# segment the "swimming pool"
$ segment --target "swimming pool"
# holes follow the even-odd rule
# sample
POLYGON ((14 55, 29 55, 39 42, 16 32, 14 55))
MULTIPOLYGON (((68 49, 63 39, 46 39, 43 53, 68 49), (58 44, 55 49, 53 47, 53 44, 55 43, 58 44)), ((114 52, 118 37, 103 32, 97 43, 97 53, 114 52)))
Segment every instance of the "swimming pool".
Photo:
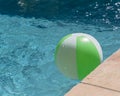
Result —
MULTIPOLYGON (((61 38, 66 35, 72 33, 76 33, 81 32, 90 34, 96 38, 100 43, 103 49, 104 59, 105 59, 109 56, 120 47, 120 28, 119 23, 120 19, 119 16, 120 8, 120 4, 117 0, 113 2, 108 0, 106 3, 104 0, 98 3, 94 2, 90 2, 86 0, 87 5, 83 2, 83 6, 81 9, 75 2, 74 6, 77 6, 73 10, 69 4, 73 5, 70 3, 63 0, 62 1, 64 4, 59 6, 64 6, 68 3, 68 9, 62 8, 63 12, 69 12, 65 14, 59 13, 58 15, 52 14, 50 18, 48 18, 47 13, 48 10, 46 8, 44 15, 39 14, 35 17, 33 13, 29 13, 23 17, 22 15, 23 13, 18 13, 16 17, 16 11, 13 10, 11 14, 10 9, 4 13, 1 6, 0 25, 0 96, 62 96, 76 84, 80 82, 76 80, 71 80, 70 78, 64 77, 64 75, 60 73, 55 64, 54 59, 54 53, 56 45, 61 38), (103 10, 105 6, 103 6, 98 7, 99 4, 109 4, 106 7, 110 10, 106 11, 103 10), (93 5, 96 5, 97 9, 92 11, 93 5), (60 14, 64 15, 57 18, 57 17, 52 18, 52 15, 55 16, 61 15, 60 14), (79 12, 82 10, 87 10, 84 14, 79 12), (115 10, 119 10, 114 14, 113 14, 115 10), (84 6, 91 6, 89 8, 84 6), (66 11, 71 9, 70 12, 66 11), (104 15, 102 17, 98 15, 104 15), (74 13, 70 15, 71 12, 74 13), (86 9, 82 9, 85 7, 86 9), (90 8, 92 10, 88 10, 90 8), (105 13, 107 13, 105 17, 105 13)), ((10 2, 17 1, 15 0, 10 0, 10 2)), ((23 0, 17 0, 20 1, 25 1, 23 0)), ((51 6, 54 5, 52 2, 51 6)))

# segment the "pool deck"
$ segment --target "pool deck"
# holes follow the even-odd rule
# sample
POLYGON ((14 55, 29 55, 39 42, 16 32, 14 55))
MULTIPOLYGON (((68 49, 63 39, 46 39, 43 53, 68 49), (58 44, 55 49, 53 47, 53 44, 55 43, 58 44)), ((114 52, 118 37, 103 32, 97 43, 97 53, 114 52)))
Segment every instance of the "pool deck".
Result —
POLYGON ((99 66, 84 79, 78 84, 72 88, 69 92, 64 95, 67 96, 120 96, 120 49, 113 54, 107 59, 99 66))

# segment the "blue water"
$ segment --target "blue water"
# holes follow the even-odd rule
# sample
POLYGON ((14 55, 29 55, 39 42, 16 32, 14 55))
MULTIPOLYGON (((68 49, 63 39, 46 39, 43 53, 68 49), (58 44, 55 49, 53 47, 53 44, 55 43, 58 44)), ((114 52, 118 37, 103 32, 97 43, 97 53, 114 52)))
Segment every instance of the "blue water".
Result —
POLYGON ((35 0, 31 0, 27 3, 23 0, 9 0, 9 2, 4 2, 7 0, 0 0, 0 5, 5 5, 0 7, 0 96, 63 96, 67 92, 75 85, 80 82, 79 81, 68 78, 61 74, 57 68, 54 61, 54 52, 57 44, 60 39, 64 36, 71 33, 81 32, 90 34, 96 38, 100 43, 102 47, 104 55, 104 59, 105 59, 118 49, 120 48, 120 23, 119 25, 120 17, 120 4, 119 0, 109 1, 111 0, 98 0, 90 2, 89 0, 77 0, 73 2, 73 0, 67 1, 62 0, 58 4, 57 0, 50 1, 46 4, 47 0, 43 2, 36 2, 35 0), (58 14, 55 10, 48 9, 52 6, 57 8, 56 5, 61 9, 58 14), (21 7, 18 3, 20 1, 27 5, 21 7), (30 1, 36 6, 28 6, 30 1), (39 5, 43 4, 49 8, 44 9, 43 5, 39 5), (43 8, 44 10, 43 12, 38 8, 43 8), (39 9, 35 11, 34 7, 39 9), (26 6, 28 7, 25 11, 26 6), (81 4, 81 6, 78 5, 81 4))

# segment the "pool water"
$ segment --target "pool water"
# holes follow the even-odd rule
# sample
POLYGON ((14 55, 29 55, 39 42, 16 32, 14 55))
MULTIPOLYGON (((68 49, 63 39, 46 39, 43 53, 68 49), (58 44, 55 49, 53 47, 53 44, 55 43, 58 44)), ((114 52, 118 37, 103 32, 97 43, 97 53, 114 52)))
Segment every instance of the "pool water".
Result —
MULTIPOLYGON (((69 16, 70 12, 69 12, 63 16, 67 16, 68 17, 64 18, 61 16, 57 18, 51 18, 53 17, 48 18, 46 17, 47 11, 42 16, 41 14, 37 15, 37 19, 33 14, 27 14, 28 17, 24 16, 22 16, 22 13, 17 12, 21 15, 16 15, 16 11, 12 11, 15 13, 10 13, 10 10, 3 12, 2 8, 0 11, 1 12, 0 17, 0 96, 64 96, 64 94, 70 90, 73 86, 80 82, 80 81, 71 79, 66 77, 61 73, 60 73, 55 64, 54 59, 54 54, 56 46, 60 39, 64 36, 68 34, 75 33, 87 33, 93 36, 99 41, 101 45, 103 50, 104 60, 114 52, 118 49, 120 48, 120 25, 118 21, 120 21, 119 15, 118 11, 117 11, 115 15, 109 15, 112 14, 108 12, 107 17, 103 18, 101 17, 97 18, 97 12, 98 9, 93 11, 89 10, 89 11, 90 12, 86 13, 87 17, 83 15, 82 14, 80 18, 80 13, 78 12, 69 16), (93 17, 89 14, 95 14, 93 17), (119 17, 115 18, 116 14, 119 17)), ((106 6, 111 5, 111 6, 117 3, 117 7, 111 7, 114 9, 108 9, 111 10, 119 10, 120 8, 120 2, 116 1, 109 4, 108 5, 108 1, 106 6)), ((99 8, 102 15, 105 15, 104 9, 102 13, 102 10, 104 6, 100 6, 99 8)), ((79 7, 75 7, 75 9, 71 12, 75 12, 74 10, 85 10, 84 8, 80 9, 79 7)), ((88 4, 82 6, 87 6, 92 4, 88 2, 88 4)), ((93 6, 97 3, 92 2, 93 6)), ((23 0, 19 0, 20 2, 25 1, 23 0)), ((102 4, 106 4, 104 1, 102 4)), ((3 1, 1 0, 0 0, 1 3, 3 1)), ((64 8, 61 10, 65 10, 64 8)), ((101 2, 98 3, 101 4, 101 2)), ((13 1, 15 0, 10 0, 13 1)))

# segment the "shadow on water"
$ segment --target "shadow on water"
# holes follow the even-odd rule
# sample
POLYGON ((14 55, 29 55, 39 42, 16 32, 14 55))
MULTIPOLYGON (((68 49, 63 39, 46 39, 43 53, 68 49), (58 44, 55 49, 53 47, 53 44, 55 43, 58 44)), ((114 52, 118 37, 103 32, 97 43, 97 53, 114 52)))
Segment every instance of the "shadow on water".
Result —
POLYGON ((6 14, 10 16, 15 16, 15 15, 24 17, 28 18, 30 17, 41 18, 45 18, 51 20, 51 19, 54 20, 58 19, 61 20, 75 21, 76 23, 80 22, 84 22, 87 24, 92 23, 96 24, 96 22, 100 22, 104 24, 115 26, 119 26, 120 16, 120 4, 119 0, 82 0, 45 0, 9 0, 0 0, 0 13, 2 14, 6 14))

